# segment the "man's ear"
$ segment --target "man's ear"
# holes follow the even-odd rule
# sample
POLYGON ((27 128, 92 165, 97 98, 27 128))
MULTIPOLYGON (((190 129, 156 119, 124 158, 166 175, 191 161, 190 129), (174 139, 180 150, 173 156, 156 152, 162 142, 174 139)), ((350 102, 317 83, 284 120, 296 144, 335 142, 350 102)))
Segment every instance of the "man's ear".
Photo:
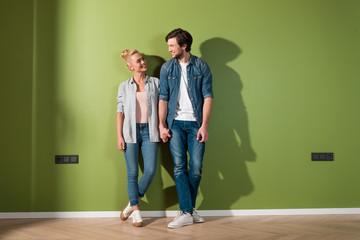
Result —
POLYGON ((187 44, 184 44, 180 47, 185 51, 187 47, 187 44))

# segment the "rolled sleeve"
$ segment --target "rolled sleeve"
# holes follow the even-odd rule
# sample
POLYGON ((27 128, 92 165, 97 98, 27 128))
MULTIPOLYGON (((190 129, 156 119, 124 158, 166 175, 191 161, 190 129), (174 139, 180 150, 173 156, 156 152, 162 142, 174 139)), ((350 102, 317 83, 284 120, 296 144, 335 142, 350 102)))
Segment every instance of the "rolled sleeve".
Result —
POLYGON ((117 100, 117 112, 124 112, 124 104, 123 100, 124 102, 122 87, 121 89, 121 85, 119 85, 117 100))
POLYGON ((159 100, 163 100, 168 102, 169 100, 169 90, 167 74, 166 68, 164 65, 161 67, 160 76, 160 89, 159 100))
POLYGON ((203 68, 204 66, 203 71, 204 75, 203 80, 202 94, 204 99, 207 98, 214 98, 212 87, 212 74, 211 74, 209 66, 204 62, 202 63, 204 63, 203 68))
POLYGON ((159 95, 159 100, 163 100, 167 102, 168 102, 168 97, 164 95, 159 95))

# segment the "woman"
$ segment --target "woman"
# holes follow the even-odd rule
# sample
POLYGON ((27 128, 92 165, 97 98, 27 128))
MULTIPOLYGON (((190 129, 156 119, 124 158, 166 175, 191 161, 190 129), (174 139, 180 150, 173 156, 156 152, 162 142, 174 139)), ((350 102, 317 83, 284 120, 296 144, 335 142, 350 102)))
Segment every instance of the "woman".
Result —
POLYGON ((143 224, 139 208, 139 202, 152 182, 155 172, 157 163, 158 143, 160 141, 158 129, 158 110, 159 78, 150 77, 145 74, 147 67, 145 58, 136 50, 131 50, 124 50, 121 55, 124 59, 129 70, 133 72, 133 77, 120 84, 118 92, 117 111, 117 124, 118 148, 124 152, 127 169, 127 186, 129 202, 121 213, 121 219, 125 220, 132 214, 133 226, 141 227, 143 224), (138 159, 139 149, 141 149, 144 162, 144 173, 138 183, 138 159))

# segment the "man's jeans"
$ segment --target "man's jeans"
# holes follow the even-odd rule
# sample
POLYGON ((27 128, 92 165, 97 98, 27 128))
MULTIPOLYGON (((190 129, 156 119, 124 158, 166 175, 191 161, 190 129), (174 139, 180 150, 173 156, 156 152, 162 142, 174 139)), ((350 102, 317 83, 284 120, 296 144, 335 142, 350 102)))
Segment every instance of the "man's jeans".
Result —
POLYGON ((149 137, 149 133, 148 124, 142 123, 137 123, 136 126, 137 143, 126 143, 125 157, 127 169, 127 186, 128 194, 131 207, 139 204, 138 198, 143 197, 150 185, 153 179, 156 169, 157 162, 158 144, 157 142, 150 142, 149 137), (144 172, 138 184, 138 174, 139 146, 141 149, 144 162, 144 172))
POLYGON ((174 164, 174 177, 179 199, 180 211, 192 213, 196 203, 196 199, 202 172, 202 165, 205 148, 205 143, 200 143, 196 138, 199 127, 196 121, 184 121, 174 120, 171 130, 170 147, 171 152, 174 164), (187 165, 187 149, 189 153, 189 171, 187 165))

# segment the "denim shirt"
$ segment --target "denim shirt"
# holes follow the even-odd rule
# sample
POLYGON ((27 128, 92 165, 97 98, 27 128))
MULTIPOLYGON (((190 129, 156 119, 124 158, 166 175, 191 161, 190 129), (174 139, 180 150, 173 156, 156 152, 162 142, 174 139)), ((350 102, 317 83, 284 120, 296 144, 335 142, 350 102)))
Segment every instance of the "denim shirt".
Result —
MULTIPOLYGON (((212 83, 212 75, 208 66, 204 61, 194 55, 190 55, 189 65, 187 66, 188 88, 189 95, 192 105, 197 123, 201 127, 203 116, 203 104, 205 98, 213 98, 212 83)), ((178 100, 181 77, 181 67, 177 59, 173 58, 162 65, 160 75, 160 92, 159 99, 168 102, 168 108, 167 123, 169 128, 171 128, 174 120, 178 100)))
MULTIPOLYGON (((123 135, 125 142, 130 143, 136 143, 136 97, 137 87, 132 77, 119 85, 117 101, 117 112, 121 112, 124 113, 123 131, 123 135)), ((152 142, 159 142, 160 140, 159 136, 158 109, 159 82, 158 78, 146 76, 146 80, 144 85, 147 97, 148 111, 148 121, 150 140, 152 142)))

